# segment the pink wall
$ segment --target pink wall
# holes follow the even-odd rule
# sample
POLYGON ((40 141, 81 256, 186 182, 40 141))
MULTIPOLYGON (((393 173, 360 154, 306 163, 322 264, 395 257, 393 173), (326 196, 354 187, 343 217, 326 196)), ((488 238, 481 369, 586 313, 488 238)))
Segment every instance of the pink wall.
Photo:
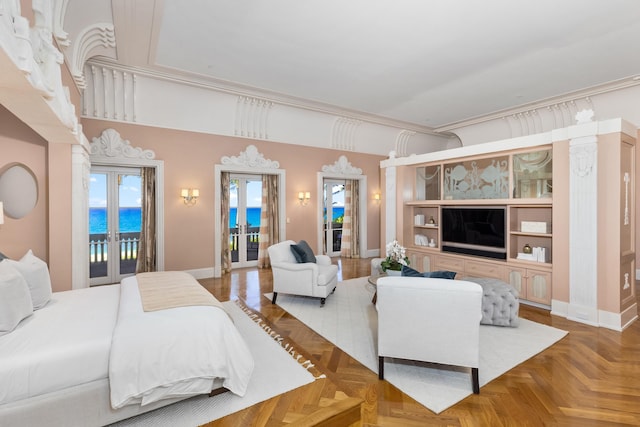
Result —
POLYGON ((317 224, 316 186, 317 174, 323 165, 333 165, 344 154, 352 165, 362 169, 367 178, 368 192, 366 196, 369 201, 366 214, 368 219, 368 249, 377 249, 380 245, 380 206, 372 201, 373 191, 380 191, 380 175, 379 162, 384 158, 380 156, 306 147, 287 144, 135 125, 85 119, 83 123, 84 133, 90 141, 108 128, 113 128, 134 146, 154 150, 157 160, 164 160, 165 180, 164 192, 165 204, 165 270, 185 270, 213 267, 214 241, 214 192, 219 187, 214 181, 214 166, 221 163, 221 156, 237 156, 249 145, 255 145, 260 153, 267 159, 278 161, 281 169, 286 170, 286 216, 291 220, 287 225, 287 238, 295 240, 306 239, 314 249, 317 243, 316 231, 321 225, 317 224), (179 197, 180 188, 200 188, 200 198, 195 206, 187 208, 179 197), (298 191, 312 191, 312 201, 305 207, 299 206, 296 199, 298 191))
POLYGON ((2 106, 0 106, 0 172, 16 163, 22 164, 29 168, 36 177, 38 188, 38 199, 35 207, 32 212, 20 219, 13 219, 5 216, 4 224, 0 226, 0 252, 14 259, 19 259, 30 249, 41 259, 48 261, 48 226, 47 157, 46 142, 37 134, 2 106))

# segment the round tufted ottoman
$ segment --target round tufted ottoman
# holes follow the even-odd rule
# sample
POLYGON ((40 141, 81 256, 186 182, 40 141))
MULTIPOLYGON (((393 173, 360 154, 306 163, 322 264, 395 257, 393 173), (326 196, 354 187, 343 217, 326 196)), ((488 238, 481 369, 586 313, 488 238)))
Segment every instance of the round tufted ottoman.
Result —
POLYGON ((482 311, 482 317, 480 324, 489 325, 517 327, 519 322, 519 295, 517 290, 512 286, 498 279, 490 278, 481 278, 467 277, 462 280, 464 280, 480 284, 483 288, 482 311))

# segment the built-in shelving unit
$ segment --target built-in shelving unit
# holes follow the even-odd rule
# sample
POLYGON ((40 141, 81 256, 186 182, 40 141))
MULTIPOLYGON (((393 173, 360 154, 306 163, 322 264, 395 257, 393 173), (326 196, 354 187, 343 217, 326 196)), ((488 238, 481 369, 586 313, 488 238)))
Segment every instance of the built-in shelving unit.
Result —
POLYGON ((553 234, 551 225, 553 209, 552 192, 552 151, 549 145, 526 150, 498 152, 488 156, 478 156, 417 165, 406 166, 405 173, 413 183, 413 199, 404 202, 403 211, 404 226, 403 241, 412 264, 417 269, 425 271, 446 270, 459 272, 457 277, 495 277, 510 283, 519 290, 522 301, 547 307, 551 304, 551 286, 553 234), (506 260, 442 252, 441 244, 442 235, 441 222, 441 207, 459 205, 506 206, 506 260))

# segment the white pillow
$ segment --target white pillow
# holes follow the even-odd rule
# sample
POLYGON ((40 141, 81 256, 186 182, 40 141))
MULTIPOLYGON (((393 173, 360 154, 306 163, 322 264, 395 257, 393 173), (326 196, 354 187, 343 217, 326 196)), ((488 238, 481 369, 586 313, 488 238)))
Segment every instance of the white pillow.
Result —
POLYGON ((8 262, 20 272, 26 281, 30 292, 34 311, 45 306, 52 296, 52 287, 47 263, 36 257, 30 249, 19 261, 11 260, 5 260, 2 262, 8 262))
POLYGON ((0 336, 4 335, 14 330, 21 320, 29 316, 33 313, 33 307, 28 286, 23 276, 10 263, 5 260, 0 263, 0 336))

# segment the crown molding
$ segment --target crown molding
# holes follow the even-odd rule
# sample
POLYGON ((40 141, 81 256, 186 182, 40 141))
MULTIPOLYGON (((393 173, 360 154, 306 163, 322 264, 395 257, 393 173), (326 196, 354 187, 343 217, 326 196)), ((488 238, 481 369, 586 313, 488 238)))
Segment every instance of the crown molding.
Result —
POLYGON ((451 132, 457 129, 493 120, 524 115, 531 115, 536 114, 538 110, 545 109, 552 109, 584 99, 590 104, 591 102, 590 98, 594 96, 640 85, 640 76, 631 76, 626 78, 580 90, 522 105, 518 107, 501 110, 495 112, 461 121, 451 123, 433 129, 438 135, 447 132, 451 132))
POLYGON ((166 67, 131 66, 123 65, 109 59, 94 57, 87 61, 87 64, 110 68, 125 72, 134 73, 141 77, 147 77, 220 92, 236 96, 262 99, 269 102, 292 107, 341 117, 420 133, 442 137, 448 134, 436 131, 432 128, 415 124, 344 108, 333 105, 291 96, 275 92, 239 84, 219 79, 215 79, 197 74, 192 74, 166 67))

